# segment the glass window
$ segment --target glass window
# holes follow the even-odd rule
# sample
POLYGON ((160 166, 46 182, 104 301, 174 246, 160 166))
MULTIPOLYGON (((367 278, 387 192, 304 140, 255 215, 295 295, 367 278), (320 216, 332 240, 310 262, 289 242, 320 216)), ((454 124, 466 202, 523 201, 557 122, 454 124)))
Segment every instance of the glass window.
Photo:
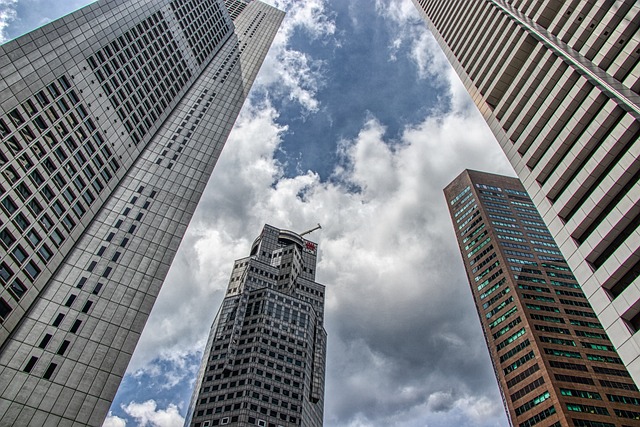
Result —
POLYGON ((16 183, 19 179, 20 178, 18 174, 15 169, 11 166, 8 166, 3 173, 7 180, 11 183, 16 183))
POLYGON ((36 99, 42 108, 49 104, 49 100, 47 96, 44 91, 39 91, 41 92, 36 93, 36 99))
POLYGON ((38 251, 42 259, 46 262, 50 260, 53 255, 51 251, 46 245, 42 245, 38 251))
POLYGON ((2 229, 4 230, 0 230, 0 242, 2 242, 3 246, 6 248, 10 247, 15 241, 15 239, 11 233, 6 229, 2 229))
POLYGON ((10 130, 8 126, 6 124, 4 120, 0 119, 0 136, 4 138, 10 134, 10 130))
POLYGON ((2 262, 0 262, 0 280, 2 280, 2 282, 7 283, 9 279, 13 274, 12 270, 10 269, 6 263, 2 262))
POLYGON ((16 127, 19 126, 25 122, 25 121, 22 115, 18 110, 17 108, 9 112, 9 117, 13 123, 16 127))
POLYGON ((30 175, 31 180, 33 181, 36 186, 39 186, 44 183, 44 179, 39 171, 36 168, 30 175))
POLYGON ((47 214, 45 214, 41 217, 40 222, 41 226, 42 225, 44 229, 49 229, 53 227, 53 223, 47 214))
POLYGON ((32 280, 36 279, 40 272, 39 268, 37 267, 33 261, 28 261, 30 262, 26 264, 25 270, 32 280))
POLYGON ((27 256, 26 252, 24 251, 20 245, 18 245, 12 252, 12 254, 15 260, 20 264, 21 264, 26 260, 27 256))
POLYGON ((11 306, 2 298, 0 298, 0 319, 6 319, 12 310, 11 306))
POLYGON ((35 216, 39 215, 42 211, 43 210, 39 202, 34 198, 29 201, 28 204, 29 209, 31 210, 34 215, 35 216))
POLYGON ((66 215, 63 219, 63 224, 68 231, 71 231, 75 226, 75 222, 71 219, 69 215, 66 215))
POLYGON ((64 241, 64 237, 57 228, 55 229, 54 229, 50 236, 55 245, 58 246, 64 241))
POLYGON ((16 154, 20 151, 22 150, 22 148, 17 139, 13 136, 8 138, 5 142, 10 151, 15 155, 16 154))
POLYGON ((29 240, 34 247, 38 245, 41 241, 41 239, 37 232, 33 229, 28 232, 27 236, 29 240))
POLYGON ((17 299, 19 299, 26 293, 27 289, 23 283, 18 279, 17 278, 10 284, 9 289, 13 296, 17 299))
POLYGON ((18 227, 24 231, 27 229, 30 224, 28 220, 26 218, 22 213, 18 213, 15 218, 14 222, 18 227))
POLYGON ((45 198, 50 201, 51 200, 54 198, 54 194, 48 186, 49 185, 45 185, 42 189, 41 191, 45 198))

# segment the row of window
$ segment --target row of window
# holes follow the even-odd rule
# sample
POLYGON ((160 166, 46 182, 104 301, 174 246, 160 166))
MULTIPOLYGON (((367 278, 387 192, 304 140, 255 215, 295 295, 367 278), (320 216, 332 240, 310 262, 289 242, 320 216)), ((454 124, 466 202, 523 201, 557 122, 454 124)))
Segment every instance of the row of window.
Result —
MULTIPOLYGON (((80 314, 89 314, 94 302, 89 298, 80 310, 80 314)), ((83 321, 78 317, 68 331, 74 334, 78 333, 83 321)), ((64 305, 65 307, 72 308, 79 294, 71 293, 64 305)), ((33 355, 30 360, 24 368, 24 372, 30 372, 37 362, 38 358, 33 355)), ((58 328, 66 316, 64 313, 59 313, 52 323, 52 326, 58 328)), ((82 276, 75 287, 79 290, 83 289, 89 278, 82 276)), ((48 376, 42 377, 49 380, 58 364, 52 362, 47 370, 48 376)), ((93 295, 99 295, 103 288, 103 283, 98 282, 95 286, 92 292, 93 295)), ((101 277, 108 278, 112 271, 113 267, 108 266, 103 272, 101 277)), ((87 272, 92 272, 97 263, 94 259, 87 267, 87 272)), ((102 256, 105 250, 105 246, 101 246, 97 252, 97 256, 102 256)), ((106 237, 106 241, 110 242, 116 233, 110 232, 106 237)), ((124 248, 130 239, 126 238, 121 241, 120 246, 124 248)), ((117 219, 114 227, 119 228, 122 223, 122 219, 117 219)), ((140 196, 134 196, 131 200, 130 204, 135 204, 140 196)), ((131 210, 131 208, 126 208, 122 215, 126 216, 131 210)), ((142 212, 140 212, 136 218, 137 222, 142 219, 142 212)), ((144 187, 139 187, 138 192, 140 195, 143 191, 144 187)), ((65 352, 70 343, 64 344, 63 342, 65 352)), ((152 198, 156 195, 154 190, 149 197, 152 198)), ((144 208, 148 208, 150 202, 146 202, 144 208)), ((117 261, 117 256, 114 256, 111 261, 117 261)), ((59 349, 57 355, 64 355, 64 350, 61 354, 59 349)), ((45 341, 45 348, 50 338, 45 341)), ((128 231, 133 232, 134 228, 128 231)), ((118 256, 121 253, 115 252, 118 256)))
POLYGON ((230 26, 225 20, 219 5, 216 1, 212 0, 199 1, 193 0, 183 0, 181 1, 172 1, 170 4, 193 52, 198 64, 203 64, 218 45, 231 30, 230 26))
MULTIPOLYGON (((7 156, 0 152, 0 160, 7 166, 2 173, 22 201, 20 209, 9 194, 0 203, 17 229, 21 231, 32 250, 28 251, 21 245, 8 228, 0 229, 0 243, 11 253, 13 263, 25 272, 25 278, 32 282, 38 277, 40 270, 36 258, 26 261, 32 254, 37 254, 39 262, 46 264, 53 258, 54 251, 44 240, 42 236, 47 235, 55 247, 59 247, 67 237, 45 212, 47 208, 57 217, 68 234, 76 225, 74 218, 80 219, 87 212, 84 203, 91 205, 97 200, 78 170, 82 170, 86 178, 98 194, 105 188, 88 161, 89 157, 107 182, 112 176, 106 166, 108 162, 114 172, 120 167, 79 100, 66 76, 62 76, 8 114, 11 123, 17 128, 13 132, 4 120, 0 118, 0 127, 8 142, 7 146, 15 160, 11 165, 7 156), (41 171, 50 176, 62 197, 57 198, 41 171), (29 178, 31 182, 21 178, 14 164, 19 166, 29 178), (39 221, 32 227, 25 207, 39 221), (42 199, 46 200, 48 206, 43 207, 38 197, 33 194, 38 188, 42 199), (39 131, 39 137, 30 127, 39 131), (43 143, 48 146, 48 151, 43 148, 43 143), (81 193, 81 200, 75 193, 81 193), (62 140, 55 136, 54 131, 62 140)), ((4 263, 0 268, 0 280, 9 287, 11 296, 15 299, 21 298, 29 287, 17 277, 11 278, 14 273, 10 265, 4 263)), ((0 321, 8 316, 12 308, 4 299, 0 309, 0 321)))

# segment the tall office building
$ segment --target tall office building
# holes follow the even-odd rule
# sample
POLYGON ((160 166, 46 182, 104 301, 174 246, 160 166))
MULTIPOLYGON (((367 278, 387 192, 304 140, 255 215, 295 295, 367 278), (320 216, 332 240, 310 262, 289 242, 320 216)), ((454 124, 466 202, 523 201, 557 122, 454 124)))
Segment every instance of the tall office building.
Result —
POLYGON ((640 110, 640 4, 635 0, 598 1, 594 0, 413 0, 425 18, 429 27, 483 115, 541 214, 612 340, 636 381, 640 383, 640 288, 640 163, 639 154, 640 110))
POLYGON ((99 425, 103 421, 180 242, 229 133, 283 17, 283 13, 260 2, 208 0, 102 0, 0 46, 0 207, 0 244, 3 255, 0 264, 0 413, 1 425, 99 425))
POLYGON ((222 425, 274 427, 292 426, 321 427, 323 423, 326 336, 323 324, 324 302, 324 286, 315 282, 315 273, 317 245, 295 233, 266 225, 261 234, 252 244, 250 256, 235 261, 225 297, 212 325, 184 426, 205 427, 222 425))
POLYGON ((640 393, 611 343, 531 200, 518 179, 472 171, 465 171, 444 189, 475 303, 508 415, 513 426, 526 427, 536 425, 550 427, 632 427, 640 424, 640 393))

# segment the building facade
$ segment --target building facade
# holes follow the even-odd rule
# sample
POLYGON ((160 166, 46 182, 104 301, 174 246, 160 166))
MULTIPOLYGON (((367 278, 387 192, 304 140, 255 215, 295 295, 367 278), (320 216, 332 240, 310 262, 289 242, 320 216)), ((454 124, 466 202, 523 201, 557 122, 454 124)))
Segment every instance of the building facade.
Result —
POLYGON ((586 0, 413 0, 445 54, 480 110, 544 219, 605 328, 636 381, 640 383, 640 267, 640 162, 639 158, 640 78, 640 4, 634 0, 598 1, 586 0))
POLYGON ((222 425, 274 427, 294 426, 321 427, 323 423, 326 335, 323 324, 325 286, 315 282, 317 245, 295 233, 266 225, 261 234, 253 243, 249 257, 235 261, 225 297, 213 323, 203 356, 185 426, 206 427, 222 425))
POLYGON ((514 178, 467 170, 446 187, 444 191, 473 296, 507 413, 513 426, 526 427, 537 425, 551 427, 631 427, 640 423, 640 393, 618 355, 534 205, 519 180, 514 178))
POLYGON ((260 2, 209 0, 102 0, 0 46, 0 245, 0 425, 101 425, 180 242, 229 133, 283 17, 283 13, 260 2))

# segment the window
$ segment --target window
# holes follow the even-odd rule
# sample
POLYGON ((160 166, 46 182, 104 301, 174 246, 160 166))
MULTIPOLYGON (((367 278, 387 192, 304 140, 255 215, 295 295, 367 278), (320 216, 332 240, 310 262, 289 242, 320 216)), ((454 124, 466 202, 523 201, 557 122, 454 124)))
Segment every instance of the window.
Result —
POLYGON ((40 243, 41 239, 39 235, 33 229, 28 232, 27 236, 29 240, 34 247, 38 245, 40 243))
POLYGON ((82 322, 81 320, 76 320, 70 330, 71 333, 76 333, 80 327, 82 322))
POLYGON ((16 216, 14 221, 17 226, 24 231, 29 227, 30 223, 22 213, 18 213, 16 216))
POLYGON ((88 313, 93 303, 92 301, 87 301, 83 307, 82 310, 83 313, 88 313))
POLYGON ((34 198, 35 199, 31 199, 28 203, 28 206, 31 211, 36 218, 43 210, 43 209, 39 202, 34 198))
POLYGON ((4 199, 3 199, 1 203, 3 208, 6 210, 9 215, 11 215, 16 212, 17 208, 17 207, 14 202, 13 202, 9 196, 8 196, 4 199))
POLYGON ((39 347, 44 349, 52 337, 52 335, 47 333, 40 342, 39 347))
POLYGON ((27 256, 27 255, 24 251, 20 245, 18 245, 12 252, 13 258, 19 263, 17 264, 21 264, 26 260, 27 256))
POLYGON ((69 346, 71 341, 65 340, 60 346, 57 352, 58 355, 64 355, 64 354, 69 346))
POLYGON ((34 261, 28 261, 30 262, 26 264, 25 270, 32 280, 36 279, 40 272, 39 268, 32 262, 34 261))
POLYGON ((0 296, 0 320, 5 320, 12 310, 11 306, 2 298, 0 296))
POLYGON ((16 299, 19 299, 26 293, 27 289, 22 283, 19 279, 15 278, 9 287, 9 290, 16 299))
POLYGON ((6 248, 10 247, 15 241, 15 239, 11 233, 8 230, 4 229, 0 231, 0 241, 3 245, 6 248))
POLYGON ((51 236, 50 236, 55 245, 59 247, 62 242, 64 241, 64 237, 57 228, 53 230, 51 236))
POLYGON ((28 373, 31 372, 31 371, 35 365, 38 359, 37 357, 33 356, 32 356, 26 365, 23 371, 28 373))
POLYGON ((57 366, 57 364, 55 363, 50 363, 50 364, 45 373, 43 376, 44 379, 50 379, 57 366))
POLYGON ((73 294, 69 296, 68 299, 65 304, 66 307, 71 307, 76 298, 76 295, 73 295, 73 294))

